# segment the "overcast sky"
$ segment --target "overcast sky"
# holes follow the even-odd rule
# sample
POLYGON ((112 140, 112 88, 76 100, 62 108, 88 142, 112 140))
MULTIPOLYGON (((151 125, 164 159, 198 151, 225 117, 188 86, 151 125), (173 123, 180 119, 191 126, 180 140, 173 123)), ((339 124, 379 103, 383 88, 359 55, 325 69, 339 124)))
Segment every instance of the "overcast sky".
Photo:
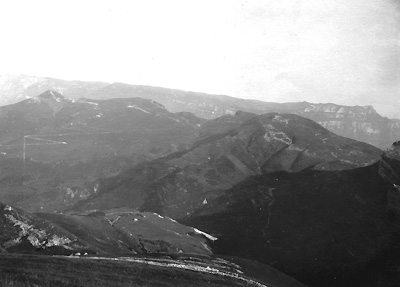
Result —
POLYGON ((400 103, 400 0, 181 0, 73 1, 22 1, 0 1, 0 73, 10 73, 52 77, 70 80, 95 80, 150 85, 280 102, 289 101, 334 102, 341 104, 374 104, 383 109, 385 99, 389 110, 393 101, 400 103))

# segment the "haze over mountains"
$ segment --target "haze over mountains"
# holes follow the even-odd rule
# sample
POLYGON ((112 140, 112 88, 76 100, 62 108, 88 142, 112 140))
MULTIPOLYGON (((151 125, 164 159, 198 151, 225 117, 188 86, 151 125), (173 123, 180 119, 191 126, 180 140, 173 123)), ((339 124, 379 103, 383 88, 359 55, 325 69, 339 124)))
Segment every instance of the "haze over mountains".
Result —
MULTIPOLYGON (((34 97, 48 90, 56 90, 68 98, 81 98, 102 99, 140 97, 154 100, 165 106, 170 112, 190 112, 201 118, 210 119, 227 114, 233 114, 239 110, 260 114, 270 112, 294 113, 312 119, 337 134, 369 143, 383 149, 389 148, 394 141, 400 136, 400 119, 390 119, 378 114, 372 106, 343 106, 335 104, 325 104, 301 102, 283 104, 241 99, 220 95, 214 95, 146 86, 138 86, 119 83, 110 84, 99 82, 66 81, 56 79, 17 75, 17 76, 1 76, 0 87, 0 104, 10 104, 30 97, 34 97)), ((396 107, 399 103, 393 102, 391 106, 396 107)))
POLYGON ((349 107, 332 104, 293 103, 279 104, 153 87, 122 84, 91 83, 31 78, 26 85, 9 85, 9 94, 18 93, 21 101, 0 107, 0 230, 2 235, 0 245, 2 252, 65 255, 86 254, 94 260, 99 256, 130 256, 141 256, 153 264, 156 260, 164 269, 172 264, 216 274, 253 285, 271 283, 277 286, 302 286, 293 279, 274 273, 276 268, 310 286, 390 286, 400 278, 397 269, 400 263, 396 257, 400 247, 398 189, 400 175, 398 149, 398 121, 382 117, 371 107, 349 107), (234 267, 241 260, 256 260, 234 267), (222 264, 219 255, 231 258, 222 264), (34 94, 40 89, 49 89, 39 94, 34 94))
POLYGON ((0 286, 58 286, 96 287, 167 286, 352 287, 399 287, 400 275, 400 0, 168 0, 129 1, 79 0, 1 1, 0 8, 0 64, 0 286))
POLYGON ((400 67, 399 62, 400 5, 397 0, 264 0, 198 1, 185 2, 180 0, 139 2, 115 2, 104 0, 93 2, 65 1, 56 4, 46 0, 33 3, 22 0, 26 11, 21 12, 21 3, 4 3, 0 19, 4 38, 10 40, 2 48, 0 73, 21 73, 67 79, 103 80, 110 83, 118 81, 127 83, 166 87, 277 102, 307 101, 312 103, 319 102, 332 102, 343 105, 373 105, 379 113, 390 118, 399 118, 400 67))

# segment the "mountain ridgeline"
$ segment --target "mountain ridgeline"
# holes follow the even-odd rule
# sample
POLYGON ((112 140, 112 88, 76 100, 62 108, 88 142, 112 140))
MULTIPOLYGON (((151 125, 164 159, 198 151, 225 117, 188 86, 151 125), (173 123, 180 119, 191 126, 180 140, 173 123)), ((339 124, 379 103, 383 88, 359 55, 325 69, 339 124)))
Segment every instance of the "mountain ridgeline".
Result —
POLYGON ((271 113, 259 116, 248 113, 239 112, 233 116, 228 115, 206 123, 199 129, 198 138, 187 149, 150 161, 139 164, 116 176, 96 182, 99 187, 98 192, 75 204, 74 210, 101 209, 113 208, 123 205, 161 213, 177 219, 186 216, 219 194, 222 189, 229 188, 250 176, 267 174, 278 171, 297 172, 307 169, 318 170, 343 170, 369 165, 379 160, 381 151, 373 146, 335 135, 312 121, 295 115, 271 113))
POLYGON ((59 211, 96 191, 97 187, 92 184, 96 179, 115 175, 130 166, 143 161, 156 158, 178 150, 194 140, 196 132, 203 120, 187 113, 170 113, 160 104, 154 101, 140 98, 103 100, 67 99, 57 92, 49 91, 36 97, 12 105, 0 107, 0 160, 1 164, 0 183, 2 190, 0 201, 4 201, 30 211, 59 211))
MULTIPOLYGON (((330 104, 290 103, 284 104, 268 103, 151 87, 98 83, 93 85, 46 79, 32 80, 18 91, 20 97, 28 96, 29 86, 33 91, 51 85, 58 88, 0 108, 0 254, 25 253, 39 255, 71 255, 75 258, 111 258, 166 268, 176 268, 199 274, 202 287, 218 279, 215 286, 305 286, 295 280, 280 273, 275 268, 310 286, 371 286, 388 287, 400 282, 400 219, 400 143, 396 142, 384 152, 376 146, 391 146, 387 143, 398 136, 399 122, 382 117, 371 107, 347 107, 330 104), (208 279, 212 274, 220 278, 208 279)), ((187 273, 167 279, 172 283, 185 277, 187 273)))
MULTIPOLYGON (((99 82, 66 81, 57 79, 26 76, 0 76, 0 105, 15 103, 24 99, 36 96, 48 90, 52 90, 62 93, 65 97, 73 99, 84 98, 98 99, 127 98, 139 97, 154 100, 162 104, 171 112, 190 112, 201 118, 212 119, 228 114, 233 114, 239 110, 260 114, 271 112, 292 113, 311 119, 322 125, 334 133, 360 141, 366 142, 382 149, 389 148, 392 143, 400 138, 400 120, 386 118, 381 116, 370 106, 345 106, 333 104, 324 104, 303 102, 293 103, 275 103, 251 100, 247 100, 221 95, 214 95, 148 86, 132 85, 121 83, 110 84, 99 82)), ((264 99, 268 101, 268 94, 264 99)))

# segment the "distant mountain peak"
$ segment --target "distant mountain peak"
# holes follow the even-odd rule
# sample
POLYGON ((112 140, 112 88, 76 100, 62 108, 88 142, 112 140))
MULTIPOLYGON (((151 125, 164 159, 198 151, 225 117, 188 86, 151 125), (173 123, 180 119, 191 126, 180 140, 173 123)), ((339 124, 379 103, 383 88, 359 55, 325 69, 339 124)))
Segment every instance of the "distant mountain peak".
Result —
POLYGON ((70 103, 71 101, 72 100, 66 98, 60 93, 53 90, 49 90, 37 96, 34 100, 37 103, 43 104, 47 106, 53 111, 53 115, 54 115, 58 112, 64 107, 66 103, 70 103))
POLYGON ((48 100, 53 100, 57 102, 61 102, 61 101, 65 100, 65 97, 60 93, 56 91, 50 90, 47 91, 43 93, 36 97, 41 100, 43 99, 48 100))

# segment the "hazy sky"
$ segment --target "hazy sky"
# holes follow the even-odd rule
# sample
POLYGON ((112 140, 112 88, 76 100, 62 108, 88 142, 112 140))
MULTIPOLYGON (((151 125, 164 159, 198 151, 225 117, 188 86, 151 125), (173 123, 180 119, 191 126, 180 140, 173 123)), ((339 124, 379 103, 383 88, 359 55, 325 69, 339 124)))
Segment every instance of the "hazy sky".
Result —
POLYGON ((334 102, 344 104, 374 104, 384 106, 383 99, 387 99, 388 108, 394 106, 388 102, 400 102, 400 0, 184 0, 70 1, 17 1, 0 1, 0 73, 18 73, 67 79, 115 81, 137 84, 144 84, 272 101, 291 101, 334 102))

